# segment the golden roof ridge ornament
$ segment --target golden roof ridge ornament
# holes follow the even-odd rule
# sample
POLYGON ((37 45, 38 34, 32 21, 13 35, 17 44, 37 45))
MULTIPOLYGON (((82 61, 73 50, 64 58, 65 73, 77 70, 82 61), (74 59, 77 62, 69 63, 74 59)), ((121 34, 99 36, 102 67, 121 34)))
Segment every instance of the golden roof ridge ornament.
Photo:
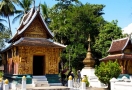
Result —
POLYGON ((86 57, 83 61, 85 67, 94 67, 95 60, 93 59, 91 51, 90 43, 91 43, 90 35, 89 33, 88 41, 89 43, 87 52, 86 57))

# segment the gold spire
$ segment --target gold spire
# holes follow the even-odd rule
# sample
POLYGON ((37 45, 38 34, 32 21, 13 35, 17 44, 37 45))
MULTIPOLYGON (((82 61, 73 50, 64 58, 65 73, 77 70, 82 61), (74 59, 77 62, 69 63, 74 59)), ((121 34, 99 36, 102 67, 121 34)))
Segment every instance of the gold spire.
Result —
POLYGON ((89 43, 86 57, 83 61, 83 62, 86 68, 87 67, 94 67, 95 60, 92 58, 91 49, 90 45, 91 39, 90 40, 90 35, 89 33, 88 41, 89 43))

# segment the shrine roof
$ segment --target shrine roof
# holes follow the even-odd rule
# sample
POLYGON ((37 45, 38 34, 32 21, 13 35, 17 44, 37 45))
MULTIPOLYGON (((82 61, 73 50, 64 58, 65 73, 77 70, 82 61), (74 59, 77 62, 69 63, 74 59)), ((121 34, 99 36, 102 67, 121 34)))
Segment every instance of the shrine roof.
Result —
POLYGON ((129 37, 120 39, 116 40, 113 40, 110 47, 108 51, 110 54, 110 52, 123 51, 127 45, 130 39, 129 38, 129 37))
POLYGON ((12 45, 17 46, 36 46, 45 47, 58 48, 65 48, 66 46, 62 44, 52 41, 54 40, 43 38, 32 38, 25 37, 21 38, 12 45))
POLYGON ((131 60, 132 60, 132 54, 116 54, 114 55, 108 55, 108 56, 101 59, 100 60, 100 61, 111 60, 117 60, 115 59, 120 60, 125 60, 123 59, 128 60, 126 59, 131 60))
POLYGON ((18 28, 17 27, 17 31, 15 35, 10 39, 9 43, 12 42, 12 41, 23 33, 33 21, 38 15, 41 20, 44 27, 45 26, 46 29, 50 37, 53 38, 54 35, 53 34, 49 29, 47 25, 40 12, 40 11, 39 7, 38 9, 35 9, 34 7, 32 8, 31 9, 28 13, 24 15, 20 24, 18 28))

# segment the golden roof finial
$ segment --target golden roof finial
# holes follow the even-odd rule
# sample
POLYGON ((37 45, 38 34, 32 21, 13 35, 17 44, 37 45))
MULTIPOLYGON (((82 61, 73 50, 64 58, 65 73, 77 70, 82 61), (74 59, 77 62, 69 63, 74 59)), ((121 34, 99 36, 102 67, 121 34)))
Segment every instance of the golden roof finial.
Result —
POLYGON ((89 33, 88 42, 89 42, 88 47, 88 52, 92 53, 91 52, 91 49, 90 44, 91 40, 90 35, 89 33))
POLYGON ((88 40, 89 43, 91 41, 90 37, 90 33, 89 35, 88 40))

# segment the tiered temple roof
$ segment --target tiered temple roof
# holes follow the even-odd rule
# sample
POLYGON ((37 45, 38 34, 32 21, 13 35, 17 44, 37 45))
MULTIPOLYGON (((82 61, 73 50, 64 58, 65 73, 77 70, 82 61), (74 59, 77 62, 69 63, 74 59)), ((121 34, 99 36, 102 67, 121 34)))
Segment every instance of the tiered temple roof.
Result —
MULTIPOLYGON (((34 6, 28 13, 24 15, 20 24, 15 35, 10 39, 8 43, 10 43, 12 44, 2 51, 5 51, 13 46, 35 46, 50 47, 61 48, 65 48, 66 46, 62 44, 56 42, 52 40, 54 36, 52 32, 49 30, 47 25, 45 21, 40 12, 40 9, 39 8, 35 9, 34 6), (42 27, 37 27, 37 29, 35 29, 31 30, 34 31, 36 30, 36 33, 38 29, 41 29, 43 28, 43 31, 41 30, 41 33, 44 33, 44 35, 40 34, 43 36, 41 38, 38 33, 38 36, 34 37, 30 36, 31 37, 25 36, 25 32, 30 29, 29 28, 29 27, 33 27, 35 20, 38 20, 38 22, 41 22, 37 25, 41 24, 42 27)), ((29 30, 28 32, 30 32, 29 30)))
POLYGON ((115 60, 116 59, 121 60, 128 59, 128 60, 132 59, 132 46, 131 37, 127 37, 125 38, 114 40, 113 39, 110 47, 108 51, 109 55, 108 56, 101 59, 100 60, 100 61, 109 60, 115 60))

